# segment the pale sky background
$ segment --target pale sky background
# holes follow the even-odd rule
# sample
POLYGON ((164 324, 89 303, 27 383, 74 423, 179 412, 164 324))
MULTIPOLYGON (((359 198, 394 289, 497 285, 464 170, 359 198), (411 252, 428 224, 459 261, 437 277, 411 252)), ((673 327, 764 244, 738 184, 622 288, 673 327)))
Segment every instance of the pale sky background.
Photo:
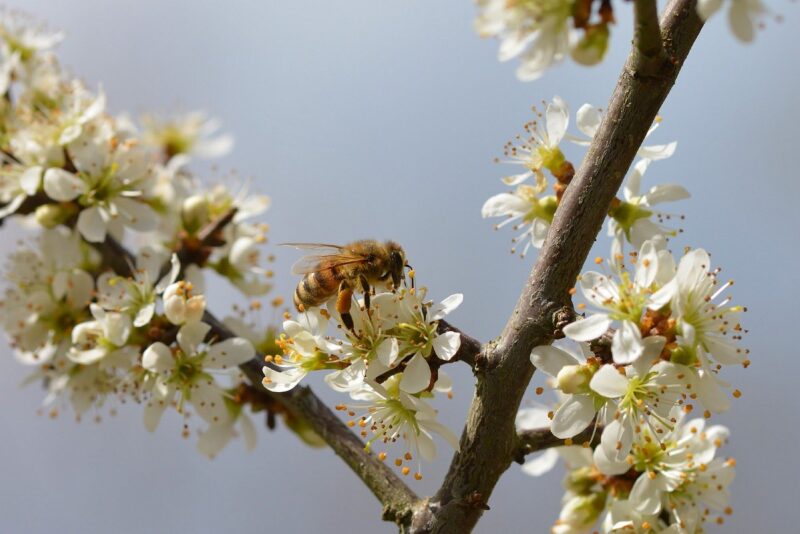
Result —
MULTIPOLYGON (((497 42, 480 40, 472 29, 475 7, 467 0, 388 0, 227 2, 128 0, 9 1, 69 33, 60 50, 63 64, 94 87, 102 82, 112 111, 209 110, 238 141, 234 153, 219 162, 222 170, 236 169, 275 201, 267 217, 274 241, 344 242, 365 237, 399 240, 433 298, 463 291, 466 300, 451 320, 482 341, 499 334, 533 262, 508 255, 510 232, 492 232, 492 223, 479 218, 484 199, 505 189, 498 179, 513 169, 491 163, 530 116, 530 106, 559 93, 575 111, 584 102, 605 106, 625 57, 630 36, 630 4, 616 1, 618 21, 609 58, 600 66, 589 69, 566 63, 532 84, 516 81, 513 65, 496 62, 497 42)), ((714 419, 731 427, 733 443, 722 453, 738 459, 728 532, 795 532, 800 422, 797 415, 800 360, 791 340, 797 291, 800 180, 791 164, 800 114, 796 3, 772 6, 786 17, 782 24, 770 23, 750 47, 739 44, 730 33, 723 15, 705 28, 662 112, 665 119, 653 142, 680 141, 675 157, 651 166, 644 183, 679 182, 694 195, 675 209, 687 215, 684 235, 672 249, 701 245, 736 283, 731 294, 751 311, 744 317, 753 364, 748 370, 728 369, 726 376, 744 392, 728 414, 714 419)), ((311 532, 393 532, 395 527, 380 521, 380 505, 331 451, 306 449, 288 431, 260 432, 257 450, 248 454, 237 441, 211 462, 180 437, 179 418, 167 418, 154 436, 143 430, 140 406, 122 406, 116 418, 76 424, 69 415, 54 421, 35 415, 43 394, 38 387, 18 388, 27 371, 5 349, 0 374, 0 532, 127 533, 150 532, 311 532)), ((546 532, 559 510, 561 470, 535 480, 512 467, 499 483, 477 531, 546 532)), ((455 399, 439 403, 443 421, 459 434, 472 389, 472 376, 464 366, 450 366, 457 385, 455 399)), ((424 481, 410 484, 422 495, 436 490, 452 454, 442 445, 439 461, 426 467, 424 481)), ((287 271, 296 254, 280 249, 277 294, 289 296, 296 281, 287 271)), ((211 308, 222 314, 233 304, 226 286, 211 290, 211 308)), ((6 226, 0 236, 3 251, 13 247, 16 233, 6 226)), ((608 240, 602 237, 596 253, 606 254, 608 240)), ((337 397, 317 387, 333 405, 337 397)))

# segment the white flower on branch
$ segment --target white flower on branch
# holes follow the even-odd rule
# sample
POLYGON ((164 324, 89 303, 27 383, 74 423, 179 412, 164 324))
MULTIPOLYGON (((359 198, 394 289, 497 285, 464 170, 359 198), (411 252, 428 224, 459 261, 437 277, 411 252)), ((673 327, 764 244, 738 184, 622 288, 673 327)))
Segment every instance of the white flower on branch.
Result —
POLYGON ((204 112, 196 111, 181 116, 165 119, 152 115, 144 115, 141 120, 143 127, 143 142, 158 148, 166 155, 166 159, 170 159, 177 155, 194 156, 201 158, 216 158, 221 157, 229 153, 233 147, 234 141, 230 134, 215 135, 220 126, 217 120, 207 117, 204 112))
POLYGON ((75 326, 72 331, 72 340, 73 344, 67 356, 74 362, 85 365, 95 363, 103 359, 115 360, 138 354, 139 347, 126 345, 133 329, 131 317, 125 313, 115 312, 107 312, 97 304, 90 304, 90 310, 95 320, 81 323, 75 326))
MULTIPOLYGON (((172 256, 170 271, 166 273, 162 279, 157 280, 165 261, 169 256, 164 252, 159 252, 150 247, 143 247, 137 258, 132 277, 122 277, 112 272, 103 273, 97 280, 98 303, 107 310, 123 312, 133 317, 133 327, 143 327, 150 322, 155 312, 157 296, 165 292, 168 285, 173 283, 177 277, 180 267, 176 255, 172 256)), ((168 319, 170 315, 165 293, 164 298, 168 319)))
POLYGON ((650 309, 658 310, 669 301, 668 295, 658 294, 659 299, 653 293, 667 284, 674 274, 674 261, 669 253, 658 248, 654 241, 646 241, 639 252, 635 270, 633 277, 623 267, 619 267, 619 283, 611 276, 593 271, 586 272, 580 276, 579 283, 582 293, 587 300, 601 310, 564 327, 564 334, 575 341, 584 342, 596 339, 605 334, 613 325, 615 329, 612 345, 615 362, 619 364, 631 363, 640 357, 645 347, 640 326, 644 314, 650 309))
POLYGON ((88 242, 103 242, 110 227, 116 227, 118 233, 124 226, 144 233, 155 229, 158 221, 156 214, 148 203, 148 193, 152 178, 149 155, 132 143, 124 143, 116 146, 110 140, 87 137, 78 140, 69 146, 69 153, 76 169, 74 173, 63 169, 51 168, 44 173, 44 191, 50 198, 59 202, 75 201, 82 207, 77 223, 77 228, 88 242))
POLYGON ((232 338, 216 343, 204 342, 211 327, 202 321, 183 324, 177 335, 177 346, 170 347, 159 341, 151 345, 143 352, 142 363, 144 369, 154 374, 155 378, 150 398, 146 404, 144 418, 146 427, 150 432, 155 430, 165 409, 177 398, 177 412, 184 413, 186 403, 190 403, 201 418, 211 425, 225 424, 234 419, 225 402, 227 394, 208 371, 212 370, 227 371, 255 357, 255 351, 251 343, 243 338, 232 338))
POLYGON ((657 239, 661 236, 670 237, 677 235, 678 231, 669 229, 661 224, 664 220, 671 218, 671 214, 658 211, 653 207, 659 204, 686 199, 690 197, 689 192, 680 185, 672 184, 664 184, 651 187, 647 192, 641 194, 641 181, 652 160, 642 159, 633 166, 629 177, 623 187, 624 200, 615 199, 609 212, 609 234, 615 238, 613 254, 616 255, 622 252, 624 240, 628 242, 637 250, 641 248, 647 240, 657 239))
MULTIPOLYGON (((579 145, 588 147, 596 134, 600 126, 604 114, 599 109, 587 103, 580 107, 576 115, 576 123, 579 130, 589 138, 587 139, 582 138, 569 134, 565 135, 567 139, 579 145)), ((674 154, 677 147, 677 140, 666 144, 654 145, 643 145, 637 151, 637 156, 643 159, 654 161, 665 159, 670 157, 674 154)), ((651 135, 660 125, 662 121, 661 117, 657 117, 645 136, 645 139, 651 135)))
POLYGON ((533 0, 508 2, 508 0, 477 0, 481 12, 475 23, 476 30, 483 37, 498 37, 502 40, 498 56, 499 61, 506 61, 521 55, 522 63, 516 72, 519 79, 526 81, 534 80, 542 76, 545 71, 554 64, 561 61, 569 51, 569 35, 573 6, 573 0, 533 0))
POLYGON ((39 240, 41 245, 37 250, 23 249, 9 255, 5 276, 9 283, 0 306, 3 312, 3 325, 19 360, 27 364, 45 364, 60 355, 65 355, 71 344, 70 330, 73 326, 90 318, 88 307, 93 298, 94 280, 88 271, 98 263, 97 253, 82 243, 78 234, 61 227, 44 231, 39 240))
MULTIPOLYGON (((363 438, 373 434, 368 440, 366 448, 371 450, 376 441, 388 445, 402 439, 408 448, 406 454, 395 462, 399 468, 405 461, 412 461, 414 457, 430 461, 436 458, 436 448, 432 438, 435 433, 444 438, 454 449, 458 451, 458 439, 449 429, 436 420, 436 411, 422 398, 405 392, 400 388, 401 376, 395 375, 382 384, 372 382, 364 384, 362 388, 350 394, 356 402, 339 405, 338 409, 349 412, 353 418, 348 424, 352 427, 359 426, 363 438)), ((402 470, 405 475, 410 472, 410 468, 406 466, 402 470)), ((421 478, 419 463, 415 476, 421 478)))

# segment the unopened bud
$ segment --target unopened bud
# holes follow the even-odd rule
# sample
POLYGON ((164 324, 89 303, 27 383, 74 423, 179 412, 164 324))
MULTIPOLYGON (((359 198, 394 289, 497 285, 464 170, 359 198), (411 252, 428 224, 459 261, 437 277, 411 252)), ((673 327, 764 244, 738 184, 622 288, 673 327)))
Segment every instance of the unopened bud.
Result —
POLYGON ((609 41, 609 31, 607 25, 602 24, 591 26, 586 28, 582 37, 574 46, 571 51, 571 55, 574 61, 580 64, 589 66, 597 64, 601 62, 607 52, 609 41))
POLYGON ((77 209, 73 204, 45 204, 36 208, 35 215, 37 223, 46 228, 52 228, 64 223, 72 216, 76 213, 77 209))
POLYGON ((194 195, 184 200, 182 208, 182 218, 185 229, 190 233, 194 233, 210 222, 210 208, 208 200, 205 195, 194 195))
POLYGON ((588 367, 579 365, 569 365, 562 368, 559 372, 556 379, 558 389, 567 394, 572 394, 586 392, 593 373, 588 367))

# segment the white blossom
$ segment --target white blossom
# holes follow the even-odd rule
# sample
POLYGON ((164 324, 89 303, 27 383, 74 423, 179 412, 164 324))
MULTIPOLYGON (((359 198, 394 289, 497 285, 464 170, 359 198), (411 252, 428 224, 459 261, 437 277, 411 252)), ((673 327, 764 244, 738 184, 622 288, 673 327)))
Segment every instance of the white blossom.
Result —
MULTIPOLYGON (((581 146, 589 146, 600 126, 603 116, 602 111, 587 103, 580 107, 576 115, 576 123, 578 128, 588 139, 581 138, 570 134, 565 135, 567 139, 581 146)), ((637 156, 643 159, 654 161, 668 158, 673 155, 677 147, 677 142, 674 141, 666 144, 652 145, 643 145, 637 151, 637 156)), ((661 123, 661 118, 657 117, 655 121, 645 135, 645 139, 655 132, 661 123)))
POLYGON ((483 37, 499 37, 501 41, 498 59, 503 62, 521 55, 521 64, 517 71, 517 76, 524 81, 534 80, 542 76, 545 70, 554 64, 561 61, 569 51, 569 32, 571 28, 572 2, 567 0, 537 0, 521 2, 509 2, 505 0, 477 0, 481 12, 475 23, 476 30, 483 37))

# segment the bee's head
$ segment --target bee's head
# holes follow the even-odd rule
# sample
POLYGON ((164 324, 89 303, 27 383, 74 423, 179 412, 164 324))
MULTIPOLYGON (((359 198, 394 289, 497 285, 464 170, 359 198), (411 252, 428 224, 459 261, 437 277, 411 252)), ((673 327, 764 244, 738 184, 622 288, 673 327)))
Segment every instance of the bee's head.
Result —
POLYGON ((404 281, 404 269, 406 266, 406 260, 404 251, 400 245, 392 241, 387 241, 386 246, 389 253, 389 268, 388 268, 395 289, 399 288, 402 281, 404 281))

